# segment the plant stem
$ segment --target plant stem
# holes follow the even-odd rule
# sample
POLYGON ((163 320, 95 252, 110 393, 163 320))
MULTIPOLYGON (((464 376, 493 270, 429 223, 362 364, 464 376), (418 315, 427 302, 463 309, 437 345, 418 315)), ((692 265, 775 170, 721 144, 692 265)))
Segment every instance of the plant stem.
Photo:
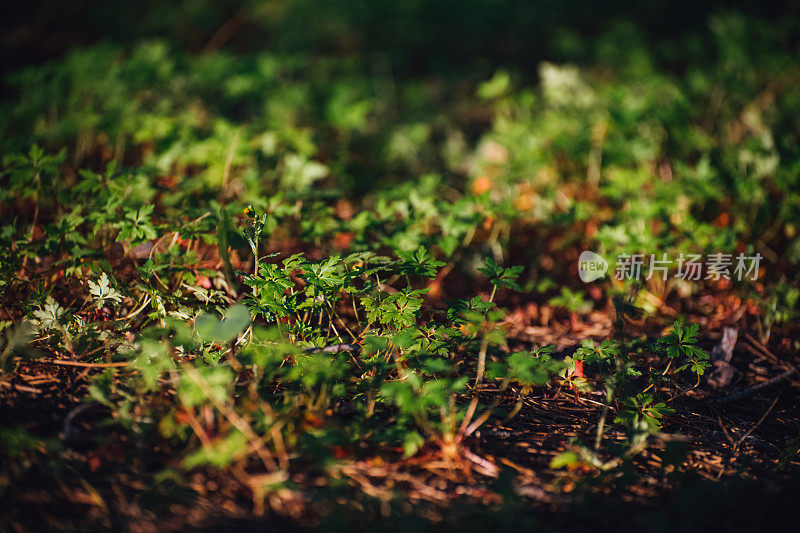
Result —
POLYGON ((485 364, 486 356, 488 345, 488 338, 485 333, 482 338, 479 354, 478 364, 475 385, 476 389, 482 380, 485 368, 485 364))

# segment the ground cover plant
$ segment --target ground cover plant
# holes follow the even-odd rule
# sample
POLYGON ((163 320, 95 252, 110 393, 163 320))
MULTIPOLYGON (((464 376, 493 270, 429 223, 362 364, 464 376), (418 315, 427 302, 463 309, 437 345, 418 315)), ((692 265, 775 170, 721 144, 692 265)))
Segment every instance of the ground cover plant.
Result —
POLYGON ((775 526, 797 511, 791 500, 800 474, 800 412, 797 408, 800 295, 800 72, 797 15, 791 6, 691 4, 667 13, 647 1, 640 10, 471 2, 345 4, 247 1, 125 5, 20 8, 2 30, 3 86, 0 96, 0 517, 4 529, 173 529, 238 527, 396 529, 532 527, 579 530, 628 526, 695 530, 775 526), (604 262, 605 274, 587 278, 584 268, 604 262), (62 28, 79 15, 81 27, 62 28))

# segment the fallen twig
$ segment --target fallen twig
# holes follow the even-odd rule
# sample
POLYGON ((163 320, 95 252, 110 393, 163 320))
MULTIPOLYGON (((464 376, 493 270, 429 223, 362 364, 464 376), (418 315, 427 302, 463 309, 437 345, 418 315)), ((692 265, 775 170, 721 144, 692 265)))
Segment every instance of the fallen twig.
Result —
POLYGON ((74 361, 53 359, 36 359, 27 362, 32 363, 42 363, 66 366, 72 366, 90 368, 111 368, 128 366, 131 363, 127 362, 95 363, 90 363, 74 361))
POLYGON ((723 405, 745 398, 749 397, 762 390, 775 385, 789 378, 798 373, 798 368, 794 367, 792 369, 788 370, 777 376, 767 381, 753 386, 736 393, 724 397, 714 402, 719 405, 723 405))

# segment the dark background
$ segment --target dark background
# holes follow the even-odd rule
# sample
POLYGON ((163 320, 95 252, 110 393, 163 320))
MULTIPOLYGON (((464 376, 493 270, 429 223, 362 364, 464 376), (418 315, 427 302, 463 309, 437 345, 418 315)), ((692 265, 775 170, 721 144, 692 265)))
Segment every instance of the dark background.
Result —
MULTIPOLYGON (((704 42, 709 14, 728 9, 773 22, 777 26, 793 25, 800 15, 800 3, 789 1, 770 2, 744 1, 728 2, 705 0, 688 1, 646 0, 636 2, 583 0, 564 1, 442 0, 434 2, 427 0, 300 0, 252 1, 215 0, 67 1, 10 2, 5 8, 1 23, 0 61, 5 71, 55 58, 74 45, 87 45, 103 41, 124 45, 148 37, 159 37, 191 52, 200 52, 210 44, 234 51, 265 49, 339 55, 376 55, 389 59, 397 76, 458 70, 462 75, 482 75, 501 64, 532 71, 539 60, 576 61, 595 59, 599 51, 593 48, 591 38, 614 28, 634 27, 653 57, 667 68, 681 69, 689 58, 700 60, 707 53, 704 42)), ((796 39, 796 29, 789 34, 796 39)))

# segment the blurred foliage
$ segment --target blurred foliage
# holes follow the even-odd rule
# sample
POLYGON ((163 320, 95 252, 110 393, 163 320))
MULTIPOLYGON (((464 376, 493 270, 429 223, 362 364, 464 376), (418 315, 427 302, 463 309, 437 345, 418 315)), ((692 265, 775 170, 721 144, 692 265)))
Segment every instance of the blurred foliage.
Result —
MULTIPOLYGON (((339 4, 304 2, 189 3, 136 9, 145 16, 119 35, 111 31, 134 7, 114 11, 102 43, 67 50, 56 60, 16 70, 6 76, 0 144, 3 153, 25 152, 35 142, 53 152, 69 146, 68 166, 101 170, 112 160, 136 182, 125 194, 146 201, 168 186, 169 194, 160 196, 163 209, 183 209, 198 197, 231 196, 247 205, 278 193, 285 203, 307 195, 367 195, 364 205, 406 219, 386 241, 393 247, 413 251, 433 224, 441 229, 445 251, 452 252, 472 212, 497 220, 496 236, 504 245, 515 222, 558 227, 587 224, 607 255, 646 250, 732 250, 762 243, 775 252, 790 251, 774 261, 796 264, 798 255, 791 244, 798 224, 798 66, 797 26, 790 17, 750 17, 746 14, 699 3, 670 10, 666 20, 685 15, 684 40, 668 39, 650 28, 658 3, 644 3, 636 14, 612 6, 590 33, 579 33, 594 9, 562 11, 546 3, 469 2, 462 10, 445 3, 339 4), (210 41, 201 47, 179 29, 192 24, 210 41), (452 188, 465 195, 448 208, 432 198, 453 199, 452 188), (449 63, 443 59, 449 52, 468 55, 468 61, 449 63), (509 49, 489 37, 504 27, 509 49), (436 67, 409 68, 415 58, 433 61, 436 67), (532 28, 563 20, 566 24, 537 33, 532 28), (466 34, 474 46, 495 43, 478 52, 463 46, 466 34), (524 61, 519 57, 526 35, 531 53, 524 61), (232 32, 224 43, 206 34, 232 32)), ((303 221, 307 236, 334 231, 334 221, 303 221)), ((357 217, 350 226, 374 228, 382 222, 357 217)), ((322 206, 306 201, 302 207, 323 214, 322 206)), ((64 177, 63 188, 75 187, 76 177, 64 177)), ((12 178, 22 195, 31 192, 12 178)))

